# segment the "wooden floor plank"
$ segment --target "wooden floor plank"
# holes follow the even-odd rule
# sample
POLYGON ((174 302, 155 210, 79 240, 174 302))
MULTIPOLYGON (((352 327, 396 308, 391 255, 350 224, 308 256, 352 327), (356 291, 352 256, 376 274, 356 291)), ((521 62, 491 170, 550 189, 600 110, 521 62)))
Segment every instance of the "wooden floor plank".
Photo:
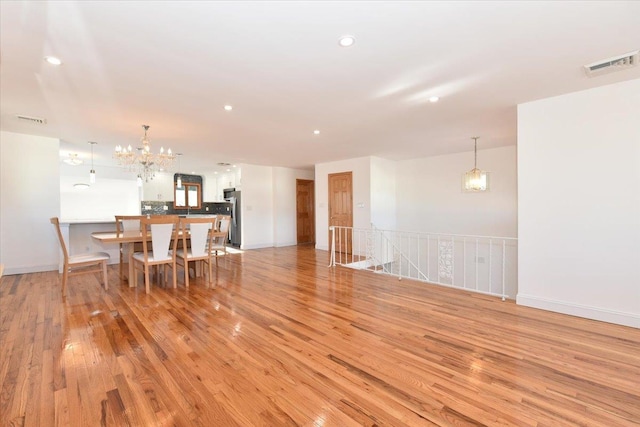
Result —
POLYGON ((309 426, 433 426, 468 425, 541 426, 545 425, 623 427, 640 425, 640 330, 523 307, 494 297, 342 268, 327 268, 327 253, 307 246, 248 251, 222 256, 212 276, 215 287, 209 288, 200 277, 192 280, 188 291, 180 281, 177 289, 154 286, 150 294, 119 279, 117 266, 109 266, 110 287, 106 292, 95 274, 70 277, 66 299, 61 296, 57 271, 1 277, 0 283, 0 415, 3 425, 46 425, 309 426))

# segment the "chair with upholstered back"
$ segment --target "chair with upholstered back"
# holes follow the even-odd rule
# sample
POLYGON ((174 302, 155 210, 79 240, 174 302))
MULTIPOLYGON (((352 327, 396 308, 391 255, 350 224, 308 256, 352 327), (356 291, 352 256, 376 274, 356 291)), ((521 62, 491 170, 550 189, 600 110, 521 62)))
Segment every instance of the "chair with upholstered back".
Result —
MULTIPOLYGON (((145 217, 141 215, 115 215, 116 225, 116 236, 120 237, 129 233, 140 233, 141 229, 141 219, 145 217)), ((123 267, 125 252, 127 252, 127 257, 131 255, 134 251, 134 244, 119 243, 119 270, 120 278, 123 279, 123 267)))
POLYGON ((207 249, 212 245, 212 232, 215 228, 216 224, 216 217, 202 217, 180 218, 180 228, 183 242, 182 248, 177 250, 176 255, 177 264, 184 265, 184 277, 185 287, 189 288, 189 263, 194 261, 194 270, 197 274, 198 269, 196 263, 200 261, 207 264, 208 268, 208 284, 212 283, 211 251, 207 249))
POLYGON ((164 282, 167 283, 168 267, 172 267, 173 283, 173 287, 177 288, 176 269, 176 263, 177 229, 179 219, 177 215, 162 215, 149 218, 141 218, 142 238, 143 251, 134 253, 132 257, 133 265, 133 284, 137 287, 137 268, 143 272, 145 281, 145 292, 149 294, 150 286, 149 266, 164 266, 164 282))
POLYGON ((220 251, 226 254, 227 252, 227 243, 231 221, 231 216, 227 215, 219 215, 217 218, 215 231, 213 234, 212 245, 210 246, 210 250, 216 258, 216 262, 220 251))
POLYGON ((62 282, 62 296, 66 295, 66 289, 68 277, 75 275, 90 273, 102 273, 105 291, 108 289, 107 264, 110 258, 110 254, 103 252, 97 252, 74 255, 70 255, 60 229, 59 220, 56 216, 49 220, 54 226, 64 258, 62 282), (96 267, 92 269, 87 269, 90 267, 96 267))

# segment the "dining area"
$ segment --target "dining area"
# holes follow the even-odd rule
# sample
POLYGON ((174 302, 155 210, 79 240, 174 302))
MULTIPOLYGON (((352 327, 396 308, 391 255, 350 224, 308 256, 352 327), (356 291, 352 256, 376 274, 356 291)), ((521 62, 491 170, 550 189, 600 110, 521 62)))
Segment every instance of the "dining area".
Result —
POLYGON ((194 279, 199 283, 204 283, 207 288, 215 288, 212 278, 214 268, 218 267, 218 258, 228 254, 227 248, 231 219, 229 215, 183 216, 179 215, 114 215, 115 228, 105 232, 102 226, 99 231, 91 232, 93 246, 103 250, 91 252, 70 253, 68 223, 61 223, 57 217, 49 218, 58 236, 61 255, 61 282, 62 294, 66 295, 68 277, 79 274, 99 273, 105 291, 109 288, 107 265, 115 263, 111 255, 117 247, 118 278, 120 283, 128 283, 129 288, 137 288, 139 284, 144 284, 145 293, 150 293, 153 287, 158 286, 178 288, 178 281, 187 289, 194 279))

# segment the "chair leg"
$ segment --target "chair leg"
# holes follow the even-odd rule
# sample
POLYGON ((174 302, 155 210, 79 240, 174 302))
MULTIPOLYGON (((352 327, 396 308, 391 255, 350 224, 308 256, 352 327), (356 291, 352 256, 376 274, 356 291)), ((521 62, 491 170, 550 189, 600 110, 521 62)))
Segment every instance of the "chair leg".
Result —
POLYGON ((108 281, 107 266, 107 262, 106 260, 102 262, 103 272, 103 276, 104 286, 105 290, 108 290, 108 281))
POLYGON ((133 259, 130 259, 129 272, 129 286, 132 287, 136 287, 137 285, 137 273, 133 259))
POLYGON ((124 258, 123 249, 123 245, 121 242, 119 245, 119 274, 120 280, 123 280, 123 264, 124 258))
POLYGON ((135 276, 138 274, 135 272, 133 256, 134 251, 133 251, 131 247, 128 252, 129 266, 128 271, 129 269, 129 276, 128 280, 129 284, 129 287, 132 287, 137 286, 137 279, 135 276))
MULTIPOLYGON (((177 266, 175 258, 173 259, 172 268, 173 289, 177 288, 177 274, 176 270, 177 266)), ((186 259, 185 262, 187 265, 188 268, 188 262, 186 259)), ((188 275, 188 270, 187 273, 188 275)))
POLYGON ((144 267, 145 273, 145 292, 148 294, 150 291, 150 285, 149 280, 150 282, 149 273, 149 268, 148 264, 145 264, 145 269, 144 267))
POLYGON ((207 278, 209 286, 210 285, 212 285, 212 261, 210 257, 208 261, 207 260, 208 268, 208 274, 207 278))
POLYGON ((69 267, 69 266, 65 261, 64 266, 64 268, 62 276, 62 282, 61 286, 62 290, 62 295, 66 297, 66 289, 68 277, 69 267))
POLYGON ((189 275, 190 277, 189 270, 189 262, 187 258, 185 258, 183 259, 184 265, 184 278, 185 286, 188 290, 189 286, 189 275))

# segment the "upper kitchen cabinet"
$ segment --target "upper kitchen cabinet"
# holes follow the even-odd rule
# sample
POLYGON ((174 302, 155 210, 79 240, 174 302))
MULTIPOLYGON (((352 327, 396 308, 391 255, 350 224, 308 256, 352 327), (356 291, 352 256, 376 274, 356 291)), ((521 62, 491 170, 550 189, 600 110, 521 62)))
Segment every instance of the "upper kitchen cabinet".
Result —
POLYGON ((156 173, 155 177, 147 182, 143 182, 143 195, 142 200, 155 201, 174 201, 174 185, 173 174, 167 173, 156 173))

